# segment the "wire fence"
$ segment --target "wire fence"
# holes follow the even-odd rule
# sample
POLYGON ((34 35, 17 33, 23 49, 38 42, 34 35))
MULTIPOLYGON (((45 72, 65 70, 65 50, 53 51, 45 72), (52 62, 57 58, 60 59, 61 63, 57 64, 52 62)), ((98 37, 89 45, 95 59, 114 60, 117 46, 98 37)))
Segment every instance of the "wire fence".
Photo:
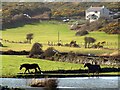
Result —
MULTIPOLYGON (((120 49, 120 45, 119 47, 120 43, 120 42, 105 42, 104 44, 100 44, 104 47, 103 48, 116 49, 120 49)), ((47 43, 49 42, 44 43, 46 42, 38 42, 41 43, 43 45, 54 46, 58 46, 58 42, 54 42, 50 41, 52 42, 47 43)), ((0 39, 0 40, 5 42, 6 43, 15 43, 22 44, 26 44, 28 42, 24 42, 20 41, 19 42, 15 41, 17 42, 8 40, 0 39)), ((77 44, 81 47, 85 47, 85 43, 83 42, 78 42, 80 43, 75 43, 77 44)), ((61 46, 65 46, 66 44, 70 44, 70 42, 67 42, 63 43, 65 42, 60 42, 61 44, 61 46)), ((91 43, 90 46, 94 45, 96 43, 91 43)))
MULTIPOLYGON (((120 49, 119 44, 120 46, 120 42, 107 42, 103 44, 103 48, 118 49, 120 49)), ((80 47, 85 47, 85 43, 84 42, 81 42, 77 43, 80 47)), ((48 46, 57 46, 57 42, 53 42, 48 46)), ((69 44, 70 42, 66 43, 60 43, 64 46, 66 45, 64 44, 69 44)), ((48 45, 48 43, 41 43, 44 45, 48 45)), ((94 43, 92 44, 90 44, 90 46, 94 45, 94 43)))

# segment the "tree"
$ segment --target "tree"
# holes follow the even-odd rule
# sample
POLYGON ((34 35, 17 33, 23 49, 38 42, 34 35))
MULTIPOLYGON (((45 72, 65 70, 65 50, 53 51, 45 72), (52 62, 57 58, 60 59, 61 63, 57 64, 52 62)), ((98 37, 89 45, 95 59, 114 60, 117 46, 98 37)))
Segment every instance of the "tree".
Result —
POLYGON ((31 40, 33 39, 33 33, 30 33, 26 35, 27 42, 31 44, 31 40))
POLYGON ((97 40, 91 37, 86 37, 84 38, 85 44, 85 48, 89 48, 89 46, 90 44, 95 42, 97 40))

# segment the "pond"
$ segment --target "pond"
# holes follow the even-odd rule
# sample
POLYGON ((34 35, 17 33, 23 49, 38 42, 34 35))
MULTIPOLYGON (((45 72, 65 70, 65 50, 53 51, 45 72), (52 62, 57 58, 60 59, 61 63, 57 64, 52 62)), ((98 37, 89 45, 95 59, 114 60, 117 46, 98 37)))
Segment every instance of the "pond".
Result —
MULTIPOLYGON (((58 84, 58 88, 66 88, 66 89, 68 88, 74 90, 72 89, 77 90, 74 88, 80 88, 78 89, 82 88, 80 89, 85 88, 118 88, 119 83, 119 79, 120 77, 116 77, 118 76, 114 77, 80 77, 64 78, 58 78, 59 83, 58 84)), ((14 87, 21 88, 27 88, 25 89, 29 88, 33 88, 29 86, 31 82, 32 79, 15 78, 0 78, 0 85, 5 86, 12 87, 16 88, 14 87)), ((39 79, 43 79, 41 78, 36 78, 39 79)))

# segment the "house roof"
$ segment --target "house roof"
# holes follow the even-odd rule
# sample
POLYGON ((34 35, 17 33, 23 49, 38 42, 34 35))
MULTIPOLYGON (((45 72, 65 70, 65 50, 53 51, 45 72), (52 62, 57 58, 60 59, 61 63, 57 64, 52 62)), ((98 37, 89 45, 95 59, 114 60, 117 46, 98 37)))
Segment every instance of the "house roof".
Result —
POLYGON ((88 12, 93 11, 101 11, 99 10, 103 9, 103 7, 91 7, 89 8, 85 11, 90 11, 88 12))

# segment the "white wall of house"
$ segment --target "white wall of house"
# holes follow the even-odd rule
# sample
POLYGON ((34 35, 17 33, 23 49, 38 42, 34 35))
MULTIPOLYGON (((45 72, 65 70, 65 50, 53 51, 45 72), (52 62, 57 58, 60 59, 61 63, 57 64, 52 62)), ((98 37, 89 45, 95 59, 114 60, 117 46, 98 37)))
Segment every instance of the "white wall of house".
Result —
POLYGON ((90 22, 98 20, 100 17, 104 17, 108 19, 109 17, 109 13, 110 11, 106 8, 104 6, 102 7, 93 7, 95 8, 91 7, 88 9, 93 8, 90 10, 86 10, 86 14, 85 19, 90 21, 90 22))
POLYGON ((96 12, 86 12, 86 19, 89 19, 89 17, 87 16, 95 14, 96 16, 100 17, 100 12, 94 13, 96 12))

